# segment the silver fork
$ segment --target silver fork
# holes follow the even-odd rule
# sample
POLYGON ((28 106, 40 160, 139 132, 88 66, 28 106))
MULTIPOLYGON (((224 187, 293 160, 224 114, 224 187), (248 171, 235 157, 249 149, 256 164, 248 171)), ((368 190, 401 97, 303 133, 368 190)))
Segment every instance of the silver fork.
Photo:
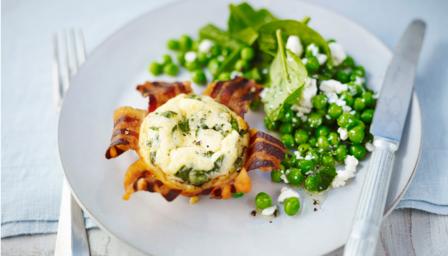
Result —
MULTIPOLYGON (((65 177, 64 176, 61 202, 58 229, 55 248, 55 256, 86 256, 90 255, 89 247, 82 209, 79 206, 71 193, 71 190, 65 177)), ((79 66, 84 62, 86 55, 84 39, 82 31, 73 29, 59 34, 55 34, 53 39, 54 49, 54 97, 57 111, 60 110, 61 104, 66 91, 70 85, 70 78, 76 73, 79 66)))

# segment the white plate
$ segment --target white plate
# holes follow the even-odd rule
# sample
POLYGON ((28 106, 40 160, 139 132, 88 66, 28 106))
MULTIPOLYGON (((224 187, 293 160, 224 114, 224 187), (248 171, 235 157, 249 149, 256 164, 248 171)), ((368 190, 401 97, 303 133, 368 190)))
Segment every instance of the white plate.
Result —
MULTIPOLYGON (((66 176, 76 197, 83 207, 101 226, 112 234, 144 252, 155 255, 270 255, 320 255, 342 246, 347 239, 367 164, 365 160, 355 180, 348 186, 331 191, 321 205, 321 209, 315 212, 308 196, 302 193, 307 200, 300 215, 292 218, 284 215, 270 222, 260 217, 254 218, 249 214, 252 209, 254 196, 257 192, 266 191, 276 196, 281 186, 270 182, 269 175, 251 171, 254 182, 252 192, 243 198, 224 201, 204 199, 192 207, 186 198, 181 197, 168 204, 159 194, 147 193, 137 193, 128 202, 121 199, 123 192, 122 183, 124 172, 136 157, 131 151, 114 160, 105 160, 104 155, 112 132, 112 114, 114 109, 125 104, 145 108, 146 102, 135 90, 136 84, 150 78, 145 69, 150 61, 162 57, 167 39, 177 37, 185 33, 195 35, 200 27, 209 22, 225 26, 228 13, 228 1, 192 1, 179 2, 148 13, 135 20, 113 35, 92 53, 75 78, 64 102, 59 125, 59 149, 66 176)), ((266 7, 279 17, 300 19, 306 16, 312 17, 311 26, 328 38, 336 38, 358 62, 364 65, 369 75, 368 83, 374 90, 378 90, 391 55, 390 51, 374 36, 346 18, 316 6, 292 0, 257 1, 250 1, 256 7, 266 7)), ((391 210, 403 193, 412 178, 418 159, 421 140, 421 119, 418 101, 414 95, 406 132, 397 157, 388 200, 387 209, 391 210)), ((248 120, 253 127, 263 128, 261 118, 253 115, 248 120)))

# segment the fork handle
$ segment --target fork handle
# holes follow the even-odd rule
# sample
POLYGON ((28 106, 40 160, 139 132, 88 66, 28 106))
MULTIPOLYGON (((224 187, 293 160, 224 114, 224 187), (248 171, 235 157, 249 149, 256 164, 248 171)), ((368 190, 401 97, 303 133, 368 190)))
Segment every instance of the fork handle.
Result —
POLYGON ((394 154, 398 147, 398 144, 375 136, 374 143, 375 148, 372 154, 363 186, 350 236, 344 250, 344 256, 360 256, 358 255, 369 256, 374 255, 378 236, 384 211, 394 160, 394 154))

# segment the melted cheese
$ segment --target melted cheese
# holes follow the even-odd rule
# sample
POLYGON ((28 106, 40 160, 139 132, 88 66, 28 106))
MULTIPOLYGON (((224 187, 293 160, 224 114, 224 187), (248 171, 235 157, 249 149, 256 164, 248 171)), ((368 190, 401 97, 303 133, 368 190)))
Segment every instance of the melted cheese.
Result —
POLYGON ((226 174, 235 170, 235 165, 248 143, 234 126, 238 117, 226 107, 205 96, 190 96, 182 94, 170 100, 146 117, 141 126, 139 141, 140 153, 148 164, 159 167, 166 175, 175 176, 181 169, 188 169, 200 171, 206 175, 208 180, 226 174))

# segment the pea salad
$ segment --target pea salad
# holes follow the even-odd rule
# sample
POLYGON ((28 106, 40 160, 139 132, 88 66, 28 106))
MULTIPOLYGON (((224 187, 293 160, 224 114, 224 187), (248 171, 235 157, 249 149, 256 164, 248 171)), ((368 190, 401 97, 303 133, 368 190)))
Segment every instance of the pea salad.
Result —
POLYGON ((258 193, 255 198, 255 207, 260 215, 277 216, 280 205, 286 215, 293 216, 300 213, 301 203, 298 191, 303 190, 310 194, 321 193, 330 189, 345 186, 347 182, 355 176, 358 163, 373 149, 372 136, 369 131, 376 103, 375 93, 366 87, 366 70, 345 52, 342 46, 333 39, 325 39, 316 31, 309 26, 310 18, 306 17, 301 20, 281 19, 275 16, 266 9, 255 9, 247 3, 229 5, 230 12, 226 31, 210 23, 201 28, 195 40, 187 34, 167 41, 168 53, 162 56, 161 61, 151 62, 147 70, 154 76, 162 75, 177 76, 182 68, 187 70, 193 82, 200 85, 219 80, 229 80, 238 76, 254 80, 264 86, 260 100, 251 103, 251 110, 260 112, 262 107, 265 113, 264 124, 267 129, 278 134, 288 150, 280 168, 271 172, 271 182, 285 184, 275 201, 265 192, 258 193))

